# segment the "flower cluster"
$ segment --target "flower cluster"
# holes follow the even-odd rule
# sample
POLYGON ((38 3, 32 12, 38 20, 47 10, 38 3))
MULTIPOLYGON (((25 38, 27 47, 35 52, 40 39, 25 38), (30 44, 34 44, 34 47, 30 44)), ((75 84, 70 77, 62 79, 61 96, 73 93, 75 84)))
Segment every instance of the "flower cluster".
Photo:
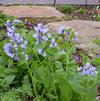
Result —
POLYGON ((80 73, 83 75, 88 75, 95 76, 95 75, 97 72, 95 67, 88 63, 87 62, 85 66, 81 66, 78 68, 77 69, 77 70, 82 72, 80 73))
MULTIPOLYGON (((35 32, 36 32, 33 36, 36 40, 36 44, 39 44, 43 41, 48 41, 52 42, 50 43, 50 47, 56 47, 57 45, 56 40, 53 38, 52 38, 51 34, 50 34, 48 29, 43 27, 43 26, 40 22, 38 25, 34 27, 35 32)), ((39 48, 38 51, 39 54, 46 56, 46 53, 43 49, 39 48)))
POLYGON ((42 24, 40 22, 38 25, 34 27, 34 29, 36 32, 33 36, 36 40, 36 44, 38 44, 43 40, 44 41, 48 41, 48 39, 52 36, 50 35, 52 34, 48 33, 48 29, 44 28, 42 24))
MULTIPOLYGON (((65 36, 67 39, 71 34, 72 32, 73 34, 73 29, 70 27, 65 28, 64 26, 63 26, 59 28, 58 31, 59 34, 65 36)), ((78 33, 76 32, 75 31, 73 40, 77 42, 78 39, 77 36, 78 33)))
MULTIPOLYGON (((18 24, 21 22, 20 20, 16 19, 15 20, 14 19, 12 23, 9 19, 6 24, 7 32, 7 37, 10 38, 10 42, 5 44, 4 48, 4 52, 10 57, 17 61, 18 61, 19 57, 17 56, 22 53, 19 53, 19 49, 20 49, 25 52, 26 51, 28 42, 26 40, 25 41, 23 37, 21 37, 20 33, 15 33, 16 29, 16 27, 14 25, 15 23, 18 24)), ((23 54, 24 55, 25 55, 26 60, 28 60, 27 55, 23 54)))

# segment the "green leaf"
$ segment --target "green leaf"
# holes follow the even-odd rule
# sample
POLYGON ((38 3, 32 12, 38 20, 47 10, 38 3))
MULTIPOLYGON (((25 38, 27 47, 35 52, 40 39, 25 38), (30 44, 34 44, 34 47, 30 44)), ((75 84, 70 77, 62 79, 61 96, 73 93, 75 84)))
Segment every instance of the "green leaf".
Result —
POLYGON ((18 73, 18 69, 14 67, 10 68, 5 68, 4 72, 7 74, 10 74, 8 75, 18 73))
POLYGON ((8 63, 8 59, 5 57, 0 56, 0 64, 7 65, 8 63))
POLYGON ((82 62, 84 66, 86 63, 91 63, 90 60, 90 59, 86 54, 85 56, 82 52, 81 54, 82 58, 82 62))
POLYGON ((100 45, 100 39, 95 38, 97 39, 93 40, 94 43, 98 45, 100 45))
POLYGON ((54 55, 58 52, 57 48, 50 48, 46 50, 48 54, 53 55, 54 55))
POLYGON ((59 79, 60 81, 58 85, 60 90, 60 101, 70 101, 72 98, 73 91, 67 80, 68 79, 61 78, 59 79))
POLYGON ((84 89, 82 85, 81 85, 76 81, 77 82, 70 81, 70 84, 76 93, 83 94, 84 94, 84 89))
POLYGON ((5 71, 5 66, 0 64, 0 77, 5 77, 5 75, 6 75, 4 71, 5 71))
POLYGON ((57 99, 57 96, 55 96, 52 94, 45 94, 51 99, 57 99))
POLYGON ((63 69, 62 63, 59 61, 55 61, 56 70, 57 69, 63 69))
POLYGON ((69 43, 68 42, 64 42, 61 46, 61 49, 67 49, 69 47, 69 43))
POLYGON ((40 45, 40 48, 44 49, 45 47, 46 49, 47 43, 46 41, 42 41, 40 45))
POLYGON ((54 55, 54 59, 58 59, 56 60, 63 58, 67 56, 67 53, 63 51, 58 51, 60 52, 56 52, 58 53, 54 55))
POLYGON ((71 32, 70 38, 68 39, 72 40, 75 36, 74 32, 71 32))
POLYGON ((30 81, 28 76, 24 76, 24 79, 22 87, 21 87, 24 94, 26 93, 28 96, 32 96, 32 90, 30 81))
POLYGON ((93 62, 94 65, 100 65, 100 58, 98 57, 94 59, 93 62))
POLYGON ((41 97, 39 96, 38 96, 34 98, 34 101, 41 101, 41 97))
POLYGON ((5 77, 3 81, 3 83, 7 86, 8 86, 12 83, 15 78, 15 75, 9 75, 5 77))
POLYGON ((75 52, 76 48, 76 46, 73 46, 67 50, 69 55, 73 54, 75 52))
POLYGON ((52 75, 51 74, 47 66, 46 68, 42 67, 38 69, 38 78, 39 82, 42 82, 45 87, 45 89, 46 87, 48 91, 52 89, 53 83, 52 75))
POLYGON ((56 75, 57 76, 58 86, 60 94, 58 95, 60 100, 58 101, 71 101, 73 93, 73 90, 70 84, 69 83, 67 77, 66 79, 66 74, 65 76, 63 72, 57 72, 56 75))

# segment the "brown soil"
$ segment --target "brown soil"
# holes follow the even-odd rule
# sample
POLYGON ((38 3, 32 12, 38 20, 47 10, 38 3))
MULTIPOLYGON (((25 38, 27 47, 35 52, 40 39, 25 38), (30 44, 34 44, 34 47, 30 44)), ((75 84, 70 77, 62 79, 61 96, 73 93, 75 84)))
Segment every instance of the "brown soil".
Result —
POLYGON ((73 12, 68 14, 68 13, 65 14, 67 18, 67 20, 77 19, 86 20, 90 20, 95 21, 95 19, 94 15, 96 15, 96 7, 90 6, 83 6, 79 7, 74 11, 73 12), (85 10, 83 14, 80 12, 80 9, 84 9, 85 10))

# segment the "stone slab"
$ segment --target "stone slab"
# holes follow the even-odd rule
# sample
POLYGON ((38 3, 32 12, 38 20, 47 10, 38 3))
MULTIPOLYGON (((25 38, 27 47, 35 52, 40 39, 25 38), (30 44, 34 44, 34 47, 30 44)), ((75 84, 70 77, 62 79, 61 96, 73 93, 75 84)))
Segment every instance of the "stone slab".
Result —
POLYGON ((78 33, 77 38, 78 36, 78 44, 79 42, 78 47, 86 52, 88 52, 90 55, 91 48, 94 48, 96 50, 100 50, 100 46, 95 45, 93 42, 94 39, 96 38, 100 39, 100 22, 92 21, 77 20, 73 20, 71 21, 67 21, 57 22, 49 23, 45 26, 48 27, 53 31, 56 31, 57 33, 57 29, 61 27, 62 26, 68 27, 68 26, 73 28, 75 31, 76 32, 78 33))
POLYGON ((6 14, 12 16, 14 16, 20 18, 28 17, 37 18, 43 18, 41 17, 45 18, 50 17, 55 17, 60 18, 65 17, 65 15, 56 10, 54 7, 46 6, 24 6, 26 5, 22 6, 21 5, 19 6, 2 6, 0 7, 0 11, 1 11, 6 14))

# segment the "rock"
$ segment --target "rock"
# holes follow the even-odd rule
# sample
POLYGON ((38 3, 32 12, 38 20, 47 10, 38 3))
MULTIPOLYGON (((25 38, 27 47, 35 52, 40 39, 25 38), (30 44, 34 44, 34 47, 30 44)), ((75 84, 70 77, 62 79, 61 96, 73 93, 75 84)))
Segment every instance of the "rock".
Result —
POLYGON ((45 26, 48 27, 53 31, 56 31, 57 33, 57 29, 62 26, 68 27, 68 26, 72 27, 75 31, 76 32, 78 33, 77 38, 78 36, 78 48, 82 49, 84 52, 88 53, 88 55, 93 56, 91 48, 92 49, 94 49, 94 51, 98 52, 96 51, 100 50, 100 46, 97 46, 97 45, 93 43, 93 40, 97 38, 100 39, 100 22, 92 21, 86 21, 82 20, 84 21, 80 20, 73 20, 71 21, 65 21, 57 22, 49 23, 45 26))
POLYGON ((0 7, 0 11, 1 11, 5 14, 12 16, 14 16, 20 18, 29 18, 27 17, 34 18, 50 18, 54 17, 58 19, 63 19, 61 18, 65 17, 65 15, 56 10, 54 7, 44 6, 2 6, 0 7))

